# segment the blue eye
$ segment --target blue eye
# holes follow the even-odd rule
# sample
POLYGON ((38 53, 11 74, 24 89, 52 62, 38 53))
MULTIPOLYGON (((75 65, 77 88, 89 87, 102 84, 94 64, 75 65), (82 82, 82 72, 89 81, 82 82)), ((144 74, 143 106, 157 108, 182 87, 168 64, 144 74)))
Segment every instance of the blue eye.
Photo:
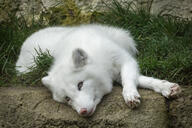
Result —
POLYGON ((77 86, 78 86, 78 90, 80 91, 83 86, 83 81, 79 82, 77 86))

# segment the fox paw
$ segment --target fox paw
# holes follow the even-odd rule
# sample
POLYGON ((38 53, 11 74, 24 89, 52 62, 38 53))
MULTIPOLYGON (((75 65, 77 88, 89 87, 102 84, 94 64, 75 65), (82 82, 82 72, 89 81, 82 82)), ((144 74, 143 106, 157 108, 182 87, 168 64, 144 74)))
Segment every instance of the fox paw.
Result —
POLYGON ((162 91, 162 95, 166 97, 167 98, 174 98, 178 96, 179 96, 180 92, 181 94, 181 89, 179 85, 174 83, 175 84, 169 85, 171 86, 166 87, 166 89, 162 91))
POLYGON ((123 91, 123 95, 125 102, 128 106, 129 107, 132 109, 133 109, 139 106, 140 102, 140 96, 138 92, 136 91, 123 91))

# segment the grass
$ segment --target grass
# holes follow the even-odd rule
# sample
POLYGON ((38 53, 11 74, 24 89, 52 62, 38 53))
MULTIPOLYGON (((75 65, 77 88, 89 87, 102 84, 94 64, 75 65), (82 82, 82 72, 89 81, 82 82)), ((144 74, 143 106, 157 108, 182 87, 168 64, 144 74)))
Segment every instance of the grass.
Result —
MULTIPOLYGON (((177 82, 182 85, 190 85, 192 81, 192 21, 186 21, 176 20, 175 18, 171 17, 164 18, 160 16, 153 16, 143 10, 136 11, 130 7, 129 2, 124 8, 117 2, 113 0, 113 4, 109 6, 107 5, 109 9, 107 12, 97 14, 96 21, 103 24, 108 24, 113 26, 117 26, 122 28, 130 30, 133 36, 137 43, 137 47, 139 52, 138 57, 139 64, 141 69, 141 72, 145 75, 151 76, 172 81, 177 82)), ((17 77, 14 68, 22 43, 33 32, 45 27, 41 22, 37 23, 34 22, 29 28, 26 24, 24 20, 22 20, 22 25, 21 22, 13 18, 12 23, 0 24, 0 86, 7 86, 11 85, 15 86, 19 84, 26 85, 32 85, 39 84, 41 77, 45 75, 53 59, 49 53, 50 52, 43 53, 39 50, 39 57, 35 58, 35 60, 37 67, 33 67, 33 71, 24 75, 17 77)))
POLYGON ((139 64, 141 69, 141 71, 144 75, 151 76, 172 81, 177 82, 182 85, 188 85, 192 83, 192 25, 192 21, 186 21, 178 20, 171 16, 165 18, 161 16, 155 16, 151 15, 147 12, 141 9, 137 11, 132 8, 129 2, 126 7, 123 8, 117 1, 113 1, 113 4, 110 6, 107 5, 109 9, 108 13, 99 14, 97 20, 98 22, 115 26, 130 30, 133 36, 137 43, 137 47, 139 52, 138 57, 139 64))
POLYGON ((25 74, 22 74, 18 77, 14 77, 16 78, 18 79, 12 79, 12 82, 19 84, 26 85, 37 86, 41 85, 41 78, 42 78, 47 75, 47 72, 52 63, 54 58, 50 55, 49 51, 47 49, 44 53, 40 48, 36 50, 38 56, 34 58, 35 65, 31 67, 28 68, 32 71, 25 74))
POLYGON ((23 19, 18 20, 13 16, 11 16, 12 20, 8 23, 4 23, 0 24, 0 66, 0 86, 16 85, 15 84, 15 79, 18 79, 18 77, 16 77, 16 71, 14 70, 15 66, 15 63, 18 57, 20 50, 22 44, 27 37, 34 32, 40 29, 41 28, 46 27, 40 23, 42 22, 36 23, 34 21, 30 27, 28 27, 25 20, 23 19))

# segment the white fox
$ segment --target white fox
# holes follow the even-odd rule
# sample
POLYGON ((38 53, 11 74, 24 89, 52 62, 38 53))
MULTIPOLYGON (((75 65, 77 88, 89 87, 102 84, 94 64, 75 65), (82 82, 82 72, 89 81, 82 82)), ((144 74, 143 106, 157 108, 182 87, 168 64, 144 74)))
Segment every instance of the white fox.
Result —
POLYGON ((37 56, 35 49, 41 48, 42 51, 49 50, 54 59, 54 61, 48 73, 48 75, 42 78, 42 82, 52 93, 53 99, 59 102, 67 103, 72 106, 72 108, 76 110, 79 115, 84 116, 91 116, 94 112, 98 103, 99 103, 104 95, 111 92, 112 88, 112 82, 116 81, 122 84, 123 88, 122 94, 127 105, 131 108, 137 107, 140 103, 140 95, 138 92, 137 87, 152 89, 157 92, 168 98, 178 95, 181 90, 178 84, 141 75, 139 72, 139 68, 135 56, 137 52, 133 38, 128 31, 118 28, 108 26, 93 24, 85 25, 70 27, 51 27, 43 29, 33 34, 28 38, 27 38, 22 47, 15 69, 21 73, 25 73, 31 71, 27 68, 34 65, 34 56, 37 56))

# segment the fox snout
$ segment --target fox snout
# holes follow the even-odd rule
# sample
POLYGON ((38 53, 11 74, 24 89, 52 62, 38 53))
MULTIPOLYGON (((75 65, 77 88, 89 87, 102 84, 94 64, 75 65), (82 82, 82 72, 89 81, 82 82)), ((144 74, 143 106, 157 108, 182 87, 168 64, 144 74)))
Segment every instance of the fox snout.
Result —
POLYGON ((79 112, 78 111, 79 115, 84 116, 91 116, 94 112, 94 110, 96 109, 92 108, 89 110, 86 108, 81 108, 79 112))

